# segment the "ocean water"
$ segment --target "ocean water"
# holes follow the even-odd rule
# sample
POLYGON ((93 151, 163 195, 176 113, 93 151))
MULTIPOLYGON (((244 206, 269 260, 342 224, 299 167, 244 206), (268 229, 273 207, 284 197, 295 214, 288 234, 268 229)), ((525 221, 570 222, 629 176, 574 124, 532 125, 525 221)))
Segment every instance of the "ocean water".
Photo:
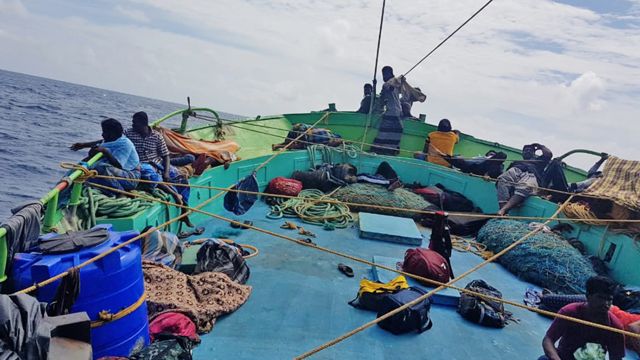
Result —
MULTIPOLYGON (((0 70, 0 223, 10 215, 10 209, 18 204, 31 200, 40 198, 54 187, 65 171, 59 167, 60 162, 76 162, 86 156, 86 150, 75 152, 67 149, 72 143, 80 141, 90 141, 100 139, 101 135, 100 122, 104 119, 110 117, 120 120, 125 128, 129 126, 132 114, 138 111, 146 111, 152 120, 179 109, 186 108, 186 104, 178 104, 33 76, 0 70)), ((236 115, 221 113, 226 118, 238 118, 236 115)), ((180 122, 177 118, 172 124, 180 122)))

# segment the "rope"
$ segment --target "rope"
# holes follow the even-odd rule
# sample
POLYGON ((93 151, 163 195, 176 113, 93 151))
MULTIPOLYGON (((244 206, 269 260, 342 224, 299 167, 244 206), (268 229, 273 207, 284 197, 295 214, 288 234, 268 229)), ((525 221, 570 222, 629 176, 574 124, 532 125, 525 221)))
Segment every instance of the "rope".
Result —
POLYGON ((415 68, 418 66, 433 53, 441 46, 447 41, 463 27, 477 15, 487 7, 494 0, 490 0, 486 3, 469 18, 464 22, 454 31, 443 40, 428 53, 419 61, 404 74, 405 76, 411 72, 415 68))
MULTIPOLYGON (((226 191, 285 199, 303 199, 302 197, 261 192, 233 189, 211 186, 187 184, 137 179, 127 179, 125 180, 136 181, 146 183, 163 184, 167 185, 206 189, 222 191, 226 191)), ((390 206, 349 202, 342 201, 330 198, 328 199, 319 199, 318 202, 337 204, 342 204, 355 207, 365 207, 385 210, 404 211, 428 215, 432 215, 436 213, 435 211, 394 207, 390 206)), ((467 212, 447 212, 451 215, 474 218, 485 218, 490 219, 494 218, 520 220, 546 220, 550 218, 546 217, 526 216, 504 216, 467 212)), ((640 219, 595 219, 604 223, 640 223, 640 219)), ((579 219, 573 218, 558 218, 554 221, 567 221, 574 222, 578 220, 592 220, 592 218, 579 219)), ((126 179, 120 177, 99 175, 95 175, 96 178, 121 179, 126 179)), ((577 197, 581 194, 568 194, 577 197)))
POLYGON ((145 290, 138 300, 131 305, 121 310, 114 314, 107 310, 103 310, 99 312, 98 316, 100 320, 92 321, 91 324, 91 328, 96 328, 104 325, 110 322, 118 320, 130 314, 136 310, 145 302, 146 298, 146 292, 145 290))
MULTIPOLYGON (((152 227, 143 233, 104 252, 79 264, 74 267, 80 269, 103 258, 112 253, 152 233, 188 216, 193 212, 201 212, 203 207, 225 194, 236 185, 232 185, 193 208, 187 206, 175 204, 159 199, 147 197, 150 201, 155 201, 163 203, 167 205, 177 206, 188 210, 180 215, 165 222, 155 227, 152 227)), ((57 275, 14 293, 16 294, 23 293, 28 293, 42 287, 52 283, 68 275, 70 271, 66 271, 57 275)), ((135 197, 145 197, 145 196, 128 192, 102 185, 90 183, 91 186, 97 187, 135 197)), ((279 155, 286 150, 287 145, 278 152, 259 165, 254 171, 256 171, 265 166, 279 155)), ((325 113, 311 128, 328 116, 330 113, 325 113)), ((247 226, 247 225, 236 222, 237 225, 247 226)), ((74 163, 74 166, 81 166, 74 163)))
POLYGON ((79 164, 66 162, 61 162, 60 165, 61 168, 69 170, 80 170, 83 174, 76 179, 75 182, 79 182, 80 183, 84 182, 89 178, 93 177, 93 176, 98 174, 96 170, 91 170, 79 164))
POLYGON ((285 151, 294 143, 304 136, 309 134, 310 131, 319 123, 328 118, 330 114, 329 112, 325 112, 325 114, 313 124, 304 132, 302 133, 291 142, 282 148, 261 164, 254 169, 254 173, 258 171, 265 166, 271 161, 285 151))
MULTIPOLYGON (((225 124, 228 126, 240 129, 254 132, 281 139, 282 136, 239 126, 234 122, 225 124)), ((376 144, 375 146, 384 149, 388 149, 397 150, 404 153, 428 155, 426 152, 404 149, 398 149, 376 144)), ((290 129, 279 128, 261 124, 253 124, 251 123, 246 125, 268 129, 272 129, 289 133, 290 129)), ((484 159, 487 161, 504 161, 509 162, 509 161, 532 162, 539 162, 542 160, 536 160, 532 159, 528 160, 520 159, 484 159)), ((345 143, 360 145, 373 146, 375 145, 359 140, 353 140, 341 139, 345 143)), ((296 142, 310 145, 315 145, 326 146, 324 145, 303 140, 299 140, 296 142)), ((333 136, 316 134, 315 137, 322 138, 333 138, 333 136)), ((458 159, 472 160, 474 157, 455 157, 458 159)), ((283 138, 287 140, 293 140, 293 138, 285 137, 283 138)), ((360 152, 366 153, 361 146, 360 152)))
MULTIPOLYGON (((294 359, 303 359, 338 343, 376 324, 402 311, 427 299, 437 292, 446 288, 450 285, 459 281, 468 275, 493 262, 506 253, 517 246, 530 237, 542 230, 543 226, 539 226, 532 230, 499 252, 445 284, 441 285, 434 289, 410 302, 399 307, 345 334, 303 354, 294 359)), ((573 198, 569 197, 543 225, 548 225, 555 217, 559 215, 562 210, 569 202, 573 198)), ((636 335, 640 338, 640 334, 636 335)))
MULTIPOLYGON (((191 211, 203 214, 233 224, 244 227, 269 235, 315 249, 371 266, 373 266, 419 280, 439 287, 424 296, 430 296, 443 288, 450 288, 460 292, 479 297, 487 300, 500 302, 551 317, 559 318, 570 321, 606 330, 640 339, 640 334, 636 334, 631 332, 614 328, 600 324, 586 321, 524 305, 514 301, 494 297, 452 285, 454 282, 500 257, 517 245, 515 242, 510 247, 503 250, 489 259, 461 275, 448 283, 444 283, 409 273, 393 268, 347 254, 342 253, 329 248, 307 243, 306 242, 251 225, 242 223, 207 211, 182 205, 170 204, 179 207, 188 209, 191 211)), ((522 242, 527 238, 542 230, 543 226, 537 227, 517 241, 522 242)), ((119 192, 127 195, 136 196, 125 191, 114 189, 99 185, 99 187, 105 187, 109 190, 119 192)), ((562 208, 560 207, 548 222, 554 217, 558 215, 562 208)), ((156 199, 152 201, 163 202, 162 200, 156 199)))
MULTIPOLYGON (((194 208, 188 208, 188 211, 155 227, 152 227, 146 231, 120 244, 81 263, 74 267, 80 269, 99 260, 120 249, 138 240, 179 220, 187 216, 220 197, 226 193, 222 192, 206 200, 194 208)), ((16 292, 13 294, 28 293, 50 284, 68 275, 70 271, 65 271, 55 276, 16 292)), ((117 192, 121 190, 105 187, 107 190, 111 190, 117 192)), ((153 201, 165 201, 159 199, 149 198, 153 201)), ((178 205, 167 202, 165 203, 176 206, 178 205)), ((136 194, 130 193, 133 196, 141 196, 136 194)), ((90 184, 93 186, 99 184, 90 184)))
MULTIPOLYGON (((567 195, 574 195, 577 197, 582 197, 607 200, 613 201, 615 199, 609 197, 582 193, 575 193, 554 189, 537 186, 525 185, 531 189, 567 195)), ((353 147, 354 150, 367 155, 375 157, 380 157, 416 166, 426 167, 431 169, 432 166, 424 164, 421 162, 409 161, 403 160, 395 156, 381 155, 376 154, 357 149, 357 147, 353 147)), ((532 162, 538 162, 542 160, 531 160, 509 159, 504 160, 494 159, 485 159, 489 161, 509 161, 532 162)), ((402 149, 396 149, 388 147, 375 145, 377 147, 396 150, 402 152, 417 153, 427 155, 427 153, 402 149)), ((258 133, 279 138, 283 138, 277 135, 268 133, 262 131, 238 127, 241 129, 258 133)), ((497 182, 497 179, 489 178, 489 177, 472 174, 465 174, 472 177, 480 178, 486 181, 497 182)), ((438 170, 446 171, 459 174, 459 170, 446 167, 442 167, 438 170)), ((323 146, 327 146, 302 140, 293 140, 296 142, 303 143, 308 145, 323 146)), ((363 144, 359 141, 344 140, 344 142, 351 144, 363 144)), ((515 184, 517 183, 504 180, 501 180, 507 183, 515 184)), ((366 145, 373 146, 373 144, 363 143, 366 145)), ((285 129, 280 129, 278 130, 289 131, 285 129)), ((462 158, 465 159, 473 159, 471 158, 462 158)), ((284 139, 292 139, 287 137, 284 139)), ((231 126, 235 125, 227 124, 231 126)), ((261 126, 267 128, 267 126, 261 126)))
POLYGON ((564 209, 564 213, 567 217, 580 222, 591 225, 606 225, 609 223, 602 220, 606 219, 599 219, 590 211, 589 207, 582 203, 571 203, 564 209))
POLYGON ((469 252, 486 259, 490 258, 494 253, 487 250, 487 246, 474 240, 462 238, 457 236, 452 236, 452 248, 460 252, 469 252))
POLYGON ((366 139, 367 134, 373 112, 374 107, 376 98, 377 76, 377 72, 381 39, 384 17, 385 8, 386 4, 386 0, 383 0, 381 12, 380 22, 378 36, 376 53, 372 84, 372 92, 370 95, 370 104, 368 112, 362 139, 363 142, 360 147, 360 151, 364 149, 364 142, 366 139))
POLYGON ((312 224, 324 226, 328 228, 347 228, 355 219, 351 213, 349 207, 343 204, 322 203, 318 201, 331 195, 325 195, 322 191, 314 189, 308 189, 301 191, 299 198, 290 199, 285 201, 277 200, 276 205, 272 205, 270 213, 266 217, 273 219, 279 219, 285 217, 298 217, 304 222, 312 224))

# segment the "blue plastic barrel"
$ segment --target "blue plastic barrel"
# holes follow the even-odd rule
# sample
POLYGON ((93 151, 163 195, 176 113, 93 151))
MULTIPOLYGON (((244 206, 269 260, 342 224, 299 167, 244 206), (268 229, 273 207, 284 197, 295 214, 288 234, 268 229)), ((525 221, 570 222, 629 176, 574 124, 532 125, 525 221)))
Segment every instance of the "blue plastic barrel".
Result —
MULTIPOLYGON (((80 270, 80 293, 72 308, 73 312, 86 312, 92 321, 99 320, 98 312, 105 310, 113 314, 136 303, 144 293, 144 281, 141 263, 141 252, 139 242, 134 242, 85 267, 80 270)), ((110 238, 104 243, 72 253, 48 255, 34 252, 16 254, 13 265, 13 281, 16 289, 21 289, 61 273, 138 235, 137 231, 113 232, 111 225, 99 225, 95 228, 106 228, 109 232, 110 238)), ((133 351, 149 344, 149 334, 146 301, 136 310, 124 317, 94 328, 91 334, 94 360, 103 356, 129 356, 133 351)), ((60 280, 39 289, 34 295, 41 301, 49 303, 53 299, 60 280)), ((42 237, 46 238, 57 234, 49 234, 42 237)))

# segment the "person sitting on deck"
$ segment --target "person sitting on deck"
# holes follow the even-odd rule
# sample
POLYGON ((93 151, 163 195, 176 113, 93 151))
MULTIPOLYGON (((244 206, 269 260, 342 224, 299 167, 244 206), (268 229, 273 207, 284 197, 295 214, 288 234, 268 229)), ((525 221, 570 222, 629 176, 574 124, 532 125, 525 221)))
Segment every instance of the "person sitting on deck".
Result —
POLYGON ((414 158, 424 160, 447 167, 451 167, 451 166, 447 159, 449 159, 453 154, 454 145, 459 142, 459 131, 451 129, 451 122, 447 119, 442 119, 438 125, 437 131, 432 132, 428 135, 422 152, 417 152, 414 154, 414 158))
MULTIPOLYGON (((83 160, 86 161, 100 152, 103 156, 92 168, 100 175, 117 177, 125 179, 91 178, 87 181, 106 186, 123 191, 129 191, 135 189, 138 184, 136 180, 140 178, 140 163, 138 155, 134 146, 130 140, 125 136, 123 136, 123 129, 120 122, 111 118, 101 121, 102 134, 103 140, 85 143, 75 143, 70 148, 75 151, 85 148, 91 148, 88 157, 83 160)), ((119 193, 100 188, 99 190, 110 195, 120 195, 119 193)))
MULTIPOLYGON (((143 112, 136 112, 132 118, 132 126, 123 133, 130 139, 139 155, 141 162, 150 164, 162 177, 165 182, 170 182, 188 185, 188 180, 170 163, 183 164, 188 163, 194 159, 193 155, 185 156, 178 158, 171 159, 166 143, 163 137, 159 132, 155 131, 149 126, 147 113, 143 112)), ((188 186, 180 186, 176 187, 171 185, 159 184, 161 189, 171 194, 179 205, 188 204, 190 189, 188 186)), ((158 181, 158 180, 150 171, 150 167, 145 167, 143 173, 145 175, 144 180, 158 181)), ((186 217, 182 220, 189 226, 191 226, 189 219, 186 217)), ((183 213, 188 210, 182 208, 183 213)))
POLYGON ((546 146, 536 143, 523 146, 522 154, 523 160, 513 162, 507 170, 499 176, 496 184, 498 201, 500 209, 497 214, 502 216, 508 213, 513 208, 518 206, 524 202, 528 196, 532 195, 542 180, 545 168, 553 156, 552 152, 546 146), (541 155, 536 155, 537 150, 542 151, 541 155))
POLYGON ((362 100, 361 101, 359 109, 355 112, 366 114, 368 114, 370 110, 371 103, 373 96, 373 88, 371 84, 367 83, 364 86, 363 91, 364 89, 364 95, 362 100))
MULTIPOLYGON (((609 359, 614 360, 622 359, 625 355, 625 348, 624 335, 562 319, 556 317, 543 338, 542 345, 545 355, 538 360, 573 360, 575 351, 589 343, 600 344, 609 355, 609 359), (555 344, 559 339, 559 343, 557 349, 555 344)), ((614 294, 617 284, 609 278, 601 276, 596 276, 588 279, 586 285, 587 302, 573 303, 565 306, 557 313, 579 319, 604 325, 623 330, 622 322, 610 311, 614 294)))
POLYGON ((426 158, 428 162, 448 167, 452 167, 446 159, 446 156, 452 156, 455 144, 459 143, 459 131, 453 130, 450 121, 447 119, 441 119, 438 125, 437 131, 429 133, 424 146, 423 152, 427 154, 426 158))

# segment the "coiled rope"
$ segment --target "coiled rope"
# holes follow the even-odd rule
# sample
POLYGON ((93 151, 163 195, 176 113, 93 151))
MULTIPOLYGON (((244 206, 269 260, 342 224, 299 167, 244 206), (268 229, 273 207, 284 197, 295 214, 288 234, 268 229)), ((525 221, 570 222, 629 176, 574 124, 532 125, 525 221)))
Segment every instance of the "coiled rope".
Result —
POLYGON ((335 228, 347 228, 355 219, 347 205, 338 203, 328 203, 318 201, 327 198, 331 197, 316 189, 302 190, 297 198, 285 200, 276 197, 276 205, 272 205, 271 210, 267 217, 271 219, 277 219, 285 217, 291 218, 296 217, 300 218, 303 222, 323 226, 328 229, 335 228))

